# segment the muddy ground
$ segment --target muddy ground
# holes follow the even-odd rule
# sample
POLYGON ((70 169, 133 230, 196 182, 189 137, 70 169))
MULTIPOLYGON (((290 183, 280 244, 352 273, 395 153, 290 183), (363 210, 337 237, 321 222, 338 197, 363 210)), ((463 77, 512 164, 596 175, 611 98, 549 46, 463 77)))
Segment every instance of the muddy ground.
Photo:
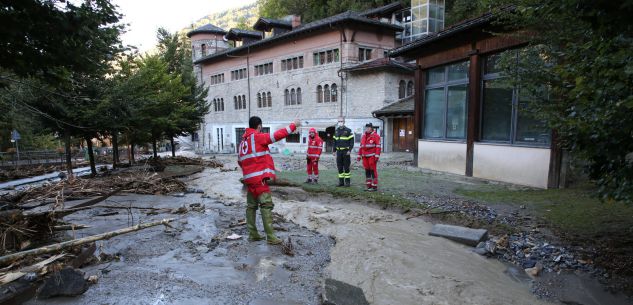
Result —
MULTIPOLYGON (((297 187, 273 187, 280 238, 291 237, 295 252, 294 256, 285 255, 280 246, 269 246, 264 242, 249 243, 245 239, 246 229, 240 224, 244 217, 244 189, 238 181, 241 175, 236 169, 236 158, 232 155, 213 156, 226 164, 224 169, 209 169, 182 179, 190 189, 205 192, 171 196, 125 195, 112 197, 104 203, 119 206, 186 208, 185 214, 160 213, 151 216, 139 210, 124 211, 101 208, 84 211, 65 217, 67 222, 90 224, 92 228, 75 232, 77 237, 105 232, 143 222, 175 217, 174 228, 156 227, 98 242, 98 251, 106 254, 104 260, 84 269, 88 275, 98 275, 99 281, 80 297, 33 300, 26 304, 245 304, 252 305, 321 304, 322 281, 329 277, 360 287, 372 305, 444 304, 448 305, 471 304, 549 304, 553 299, 543 300, 533 293, 534 287, 556 292, 563 304, 604 305, 630 304, 622 298, 609 295, 595 281, 576 274, 549 274, 535 281, 516 266, 476 254, 471 247, 427 235, 436 219, 422 217, 410 218, 398 211, 386 210, 368 202, 305 192, 297 187), (245 237, 235 241, 225 239, 234 232, 245 237)), ((304 161, 298 156, 276 156, 278 167, 281 171, 303 168, 304 161)), ((383 161, 382 165, 409 170, 409 156, 394 154, 383 161)), ((335 160, 329 156, 323 158, 322 166, 332 168, 335 160)), ((427 186, 442 191, 443 183, 434 182, 427 186)), ((486 182, 463 179, 463 185, 486 182)))
MULTIPOLYGON (((239 304, 259 305, 272 304, 320 304, 321 284, 324 269, 330 260, 329 251, 334 243, 331 238, 282 220, 276 224, 285 230, 277 234, 281 238, 292 237, 295 256, 284 255, 280 246, 268 246, 265 241, 251 243, 245 240, 246 231, 243 225, 236 226, 244 217, 245 204, 240 200, 229 200, 189 193, 185 197, 141 195, 113 196, 104 203, 111 205, 178 209, 185 206, 189 211, 184 214, 169 214, 148 215, 138 210, 124 212, 99 208, 67 216, 65 220, 74 223, 88 223, 92 228, 76 232, 76 237, 100 233, 129 226, 136 223, 175 217, 174 228, 155 227, 117 237, 107 241, 98 242, 98 251, 114 258, 83 269, 87 275, 97 275, 100 281, 79 297, 32 300, 28 304, 239 304), (245 237, 232 241, 225 238, 234 233, 245 237), (107 216, 110 212, 120 213, 107 216)), ((210 172, 202 172, 199 176, 209 176, 210 172)))

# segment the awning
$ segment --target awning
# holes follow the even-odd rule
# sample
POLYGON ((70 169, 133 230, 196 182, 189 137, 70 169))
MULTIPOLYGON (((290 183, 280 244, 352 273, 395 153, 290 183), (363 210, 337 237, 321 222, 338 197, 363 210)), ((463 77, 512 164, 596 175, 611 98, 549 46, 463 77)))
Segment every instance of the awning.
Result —
POLYGON ((392 103, 380 109, 373 112, 376 117, 396 116, 403 115, 414 115, 414 101, 413 96, 407 97, 392 103))

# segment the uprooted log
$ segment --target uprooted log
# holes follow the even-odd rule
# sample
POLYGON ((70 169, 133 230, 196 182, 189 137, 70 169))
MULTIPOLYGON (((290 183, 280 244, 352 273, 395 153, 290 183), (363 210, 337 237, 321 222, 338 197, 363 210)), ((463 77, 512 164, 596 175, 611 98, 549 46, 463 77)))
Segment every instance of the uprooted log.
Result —
POLYGON ((25 251, 15 253, 0 257, 0 265, 5 265, 14 261, 30 256, 46 254, 62 250, 68 248, 100 240, 109 239, 116 236, 132 232, 159 225, 165 225, 175 220, 172 218, 168 219, 164 219, 160 221, 140 224, 130 227, 95 235, 63 242, 25 251))

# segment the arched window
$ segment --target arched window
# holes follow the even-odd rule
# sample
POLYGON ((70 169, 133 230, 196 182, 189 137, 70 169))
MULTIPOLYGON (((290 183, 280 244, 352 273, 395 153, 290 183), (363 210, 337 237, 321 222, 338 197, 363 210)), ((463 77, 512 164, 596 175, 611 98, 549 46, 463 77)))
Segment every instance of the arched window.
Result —
POLYGON ((324 101, 325 103, 330 102, 330 98, 331 98, 330 92, 329 85, 325 84, 327 85, 324 85, 323 93, 324 97, 324 101))
POLYGON ((297 103, 298 105, 302 103, 301 88, 297 88, 297 103))
POLYGON ((221 111, 224 111, 224 101, 222 97, 221 100, 221 111))
POLYGON ((259 94, 258 92, 257 97, 258 108, 262 108, 262 97, 260 92, 259 94))
POLYGON ((409 81, 407 85, 407 96, 412 96, 414 92, 414 86, 413 81, 409 81))
POLYGON ((237 96, 234 96, 234 109, 236 109, 237 111, 238 107, 238 100, 237 96))
POLYGON ((242 109, 246 109, 246 99, 245 95, 242 95, 242 109))
POLYGON ((268 92, 267 95, 268 107, 272 107, 272 101, 271 92, 268 92))
POLYGON ((317 103, 322 103, 323 101, 323 90, 321 85, 318 85, 317 88, 317 93, 316 91, 317 99, 317 103))
POLYGON ((332 84, 330 89, 331 97, 331 102, 337 102, 338 91, 337 90, 337 86, 334 82, 334 84, 332 84))
POLYGON ((398 95, 399 99, 401 99, 405 97, 406 82, 403 80, 402 79, 399 83, 398 91, 398 95))
POLYGON ((206 44, 202 44, 201 47, 201 54, 203 57, 206 56, 207 52, 207 48, 206 44))
POLYGON ((296 105, 296 92, 294 88, 292 89, 291 90, 291 105, 296 105))
POLYGON ((284 93, 284 105, 290 105, 290 94, 288 89, 286 89, 284 93))

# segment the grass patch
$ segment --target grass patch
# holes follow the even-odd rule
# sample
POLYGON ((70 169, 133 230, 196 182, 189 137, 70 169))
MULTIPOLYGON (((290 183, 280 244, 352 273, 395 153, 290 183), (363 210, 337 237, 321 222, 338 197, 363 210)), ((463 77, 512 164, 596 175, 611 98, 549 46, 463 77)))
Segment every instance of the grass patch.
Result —
POLYGON ((627 231, 633 235, 633 205, 619 202, 602 202, 594 196, 595 190, 591 187, 542 190, 511 190, 501 187, 488 187, 487 189, 471 190, 460 189, 455 191, 460 195, 488 203, 519 205, 523 205, 535 211, 537 215, 549 222, 552 226, 567 233, 589 237, 602 236, 611 232, 618 232, 627 231))
POLYGON ((307 178, 307 174, 303 171, 287 171, 278 173, 278 177, 284 180, 300 183, 302 188, 306 191, 316 193, 329 193, 336 197, 350 198, 356 200, 371 200, 385 208, 399 208, 407 211, 420 205, 411 200, 406 198, 389 186, 390 179, 389 174, 385 173, 387 177, 380 176, 383 172, 379 173, 380 183, 378 192, 365 192, 365 179, 364 170, 352 170, 351 187, 347 188, 343 187, 337 187, 338 182, 337 171, 333 170, 321 170, 320 175, 319 184, 305 184, 301 183, 307 178), (386 184, 383 186, 383 180, 386 184))

